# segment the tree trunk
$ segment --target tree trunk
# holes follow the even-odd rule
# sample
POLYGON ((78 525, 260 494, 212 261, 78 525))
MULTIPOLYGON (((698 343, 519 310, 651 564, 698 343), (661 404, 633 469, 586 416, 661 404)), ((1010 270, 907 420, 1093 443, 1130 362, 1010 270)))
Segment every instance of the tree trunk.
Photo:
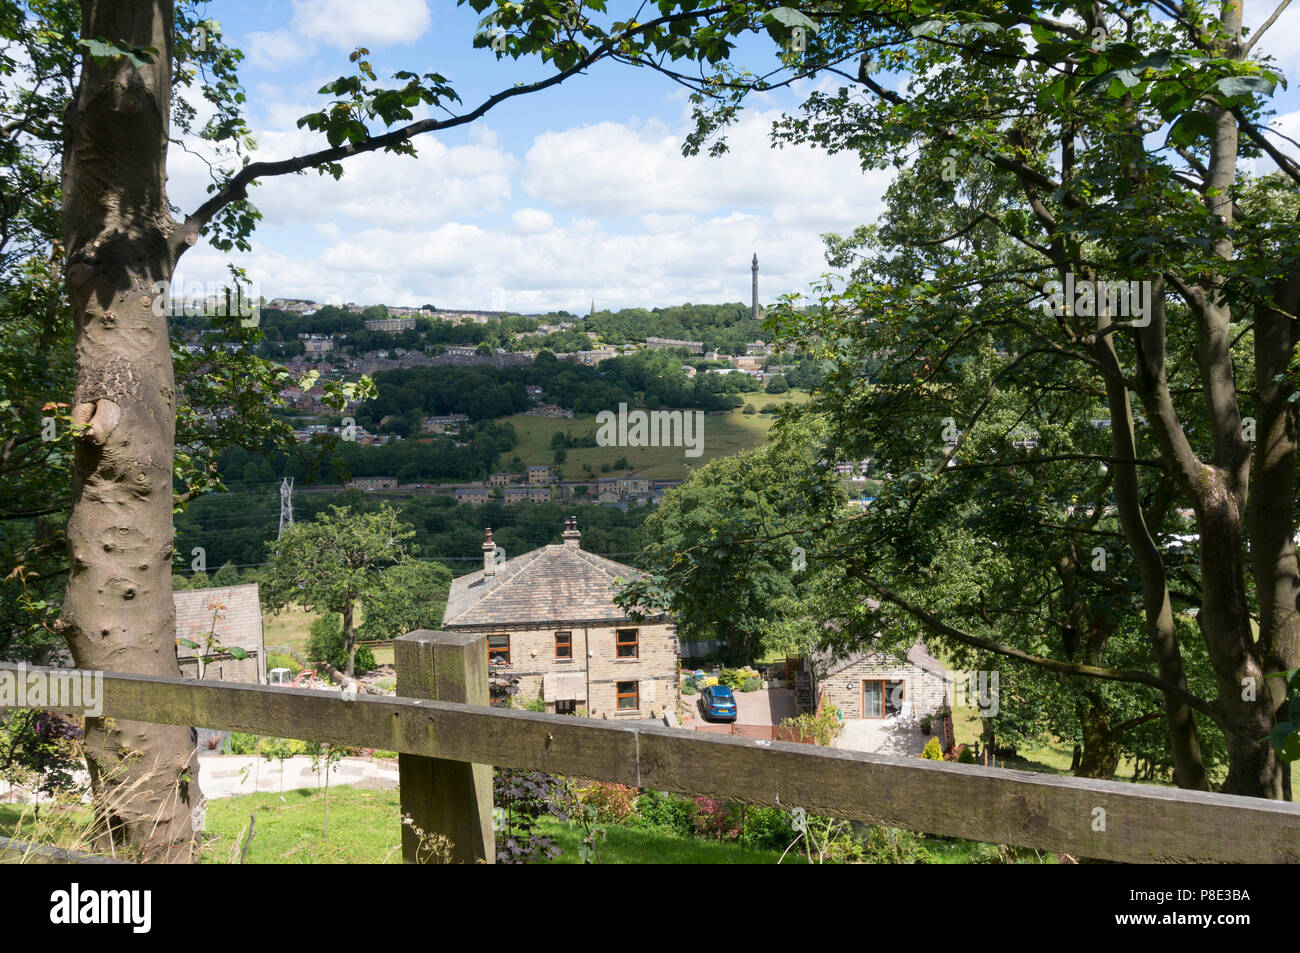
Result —
POLYGON ((1114 732, 1110 716, 1100 696, 1090 695, 1085 701, 1082 721, 1082 749, 1074 773, 1076 777, 1110 779, 1114 777, 1120 758, 1116 745, 1117 738, 1114 732))
POLYGON ((344 647, 347 654, 347 663, 346 674, 349 679, 355 679, 355 657, 356 651, 354 621, 353 623, 354 608, 353 603, 349 601, 344 607, 342 614, 344 647))
MULTIPOLYGON (((1111 422, 1112 449, 1117 462, 1112 465, 1114 491, 1122 532, 1137 564, 1142 582, 1145 627, 1161 679, 1185 691, 1187 683, 1176 632, 1164 561, 1144 517, 1135 463, 1119 463, 1137 458, 1132 409, 1111 334, 1099 336, 1094 346, 1099 358, 1110 371, 1105 383, 1111 422)), ((1201 754, 1195 719, 1186 699, 1168 690, 1163 695, 1174 765, 1174 783, 1183 788, 1208 790, 1209 784, 1201 754)), ((1164 385, 1163 348, 1146 347, 1142 379, 1149 390, 1159 388, 1162 399, 1169 397, 1164 385)), ((1143 331, 1145 339, 1164 341, 1163 283, 1157 282, 1152 297, 1150 325, 1143 331)), ((1149 415, 1158 424, 1166 404, 1143 394, 1149 415)), ((1097 330, 1107 327, 1113 318, 1098 309, 1097 330)), ((1166 455, 1173 455, 1165 439, 1161 446, 1166 455)), ((1157 426, 1157 437, 1163 437, 1163 431, 1157 426)))
MULTIPOLYGON (((172 4, 163 0, 82 0, 83 35, 159 50, 155 64, 136 67, 120 56, 99 64, 85 54, 77 95, 66 119, 63 177, 63 222, 76 357, 74 421, 85 426, 75 451, 72 510, 68 525, 69 580, 60 624, 78 667, 179 677, 171 587, 173 464, 175 417, 173 372, 165 313, 154 307, 155 284, 171 280, 176 226, 168 211, 164 186, 171 82, 172 4)), ((196 859, 194 816, 201 808, 193 732, 187 728, 93 718, 86 739, 100 847, 126 848, 148 861, 188 862, 196 859)))

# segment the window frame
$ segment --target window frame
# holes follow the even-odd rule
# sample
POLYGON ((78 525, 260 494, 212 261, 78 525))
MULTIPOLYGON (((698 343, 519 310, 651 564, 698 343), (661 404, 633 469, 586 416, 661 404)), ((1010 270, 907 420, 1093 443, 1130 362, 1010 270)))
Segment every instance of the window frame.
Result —
POLYGON ((615 645, 615 660, 634 660, 639 659, 639 628, 622 628, 615 631, 616 638, 615 645), (623 633, 632 633, 632 639, 629 643, 622 640, 623 633), (623 654, 623 649, 630 646, 632 650, 630 654, 623 654))
POLYGON ((495 664, 511 665, 511 637, 509 633, 497 633, 488 635, 488 666, 495 664), (492 639, 506 639, 505 649, 492 647, 492 639), (503 660, 497 661, 503 656, 503 660))
POLYGON ((615 681, 615 712, 621 712, 640 711, 639 682, 635 680, 628 681, 615 681), (621 703, 624 698, 631 698, 634 706, 625 708, 621 703), (624 685, 632 686, 631 692, 621 691, 624 685))
POLYGON ((557 630, 555 633, 555 654, 554 658, 558 661, 564 661, 569 662, 573 661, 573 634, 571 630, 557 630), (562 644, 560 640, 561 635, 567 636, 567 643, 563 643, 567 650, 567 654, 561 654, 561 650, 562 644))

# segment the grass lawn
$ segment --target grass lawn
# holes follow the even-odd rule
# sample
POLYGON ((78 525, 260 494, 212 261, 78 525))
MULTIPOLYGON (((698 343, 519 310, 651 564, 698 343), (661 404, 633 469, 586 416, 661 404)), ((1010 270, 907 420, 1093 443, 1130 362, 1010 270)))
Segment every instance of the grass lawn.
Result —
POLYGON ((397 791, 375 791, 343 786, 331 788, 329 798, 329 826, 325 834, 324 792, 311 789, 285 791, 283 803, 278 793, 261 793, 208 801, 203 863, 226 864, 237 861, 242 832, 246 834, 251 816, 256 819, 253 839, 245 862, 252 864, 297 863, 331 864, 368 863, 400 863, 400 821, 397 791))
POLYGON ((263 612, 264 641, 268 653, 282 651, 287 648, 304 657, 312 623, 320 616, 297 606, 289 606, 279 613, 263 612))
MULTIPOLYGON (((245 862, 252 864, 367 864, 400 863, 400 822, 398 793, 339 786, 330 789, 328 834, 325 830, 325 802, 323 790, 304 789, 275 793, 261 793, 208 801, 202 862, 211 865, 236 863, 252 817, 254 833, 245 862)), ((739 845, 606 824, 606 838, 597 844, 602 864, 776 864, 781 852, 747 849, 739 845)), ((77 849, 89 849, 85 835, 91 818, 88 807, 41 808, 41 822, 33 824, 30 807, 0 804, 0 836, 17 836, 77 849)), ((991 863, 1054 863, 1054 855, 1025 850, 1012 850, 955 839, 926 836, 922 840, 931 864, 991 863)), ((541 819, 539 832, 554 839, 562 853, 549 864, 580 864, 581 829, 552 818, 541 819)), ((792 850, 783 863, 804 864, 806 858, 792 850)))

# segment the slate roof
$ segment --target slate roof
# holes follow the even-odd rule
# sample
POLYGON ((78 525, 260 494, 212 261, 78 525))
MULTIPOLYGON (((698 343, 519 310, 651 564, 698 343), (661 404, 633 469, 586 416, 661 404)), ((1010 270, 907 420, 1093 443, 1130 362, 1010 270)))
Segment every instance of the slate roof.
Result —
MULTIPOLYGON (((224 606, 216 625, 215 632, 223 648, 240 647, 250 654, 250 659, 236 662, 226 661, 223 666, 227 671, 225 680, 258 682, 264 660, 263 628, 259 586, 253 584, 173 591, 176 614, 176 639, 190 639, 201 646, 205 645, 204 637, 213 627, 214 609, 208 607, 217 604, 224 606)), ((188 660, 192 662, 200 649, 177 645, 177 657, 184 664, 188 660)))
MULTIPOLYGON (((821 678, 827 677, 878 654, 883 654, 886 658, 902 661, 893 653, 884 653, 881 649, 873 648, 868 650, 857 651, 845 656, 828 651, 815 652, 813 658, 819 668, 824 668, 821 678)), ((923 644, 918 641, 907 649, 905 661, 920 668, 946 679, 948 673, 946 667, 929 653, 923 644)))
MULTIPOLYGON (((467 627, 508 627, 543 624, 606 623, 627 620, 626 612, 612 601, 621 581, 625 582, 645 575, 632 567, 583 550, 576 545, 547 545, 508 560, 496 567, 496 575, 485 577, 482 570, 455 579, 451 586, 442 624, 446 630, 467 627)), ((663 613, 648 617, 653 621, 667 618, 663 613)))

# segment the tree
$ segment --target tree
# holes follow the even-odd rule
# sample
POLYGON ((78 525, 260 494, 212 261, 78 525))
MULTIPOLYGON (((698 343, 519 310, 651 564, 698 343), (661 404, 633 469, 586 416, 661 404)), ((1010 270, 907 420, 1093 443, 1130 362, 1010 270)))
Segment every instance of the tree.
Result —
POLYGON ((833 470, 818 462, 821 455, 812 426, 791 424, 759 449, 716 459, 691 473, 689 480, 670 491, 643 527, 649 539, 643 563, 649 577, 627 585, 616 599, 628 609, 651 606, 671 611, 685 635, 696 638, 721 635, 737 658, 748 661, 779 633, 806 593, 809 574, 806 554, 814 541, 808 528, 811 523, 833 519, 844 502, 844 493, 833 470))
MULTIPOLYGON (((70 109, 29 96, 23 116, 2 123, 6 137, 29 135, 34 128, 62 134, 61 251, 67 307, 77 357, 69 423, 76 438, 67 544, 71 568, 58 622, 79 666, 175 676, 171 596, 172 482, 177 430, 176 375, 169 342, 166 291, 182 255, 205 237, 219 250, 250 249, 249 236, 260 215, 247 196, 260 179, 314 169, 337 178, 354 155, 380 150, 412 155, 414 137, 473 122, 507 99, 545 90, 619 53, 624 44, 678 22, 696 22, 695 14, 667 15, 598 36, 564 16, 559 4, 529 12, 540 17, 525 30, 517 20, 485 28, 473 42, 500 55, 541 56, 553 71, 535 82, 516 83, 459 113, 457 93, 440 73, 398 72, 392 84, 380 83, 362 49, 351 54, 357 71, 325 85, 328 104, 299 123, 324 136, 324 146, 308 154, 261 162, 248 161, 254 143, 240 111, 246 96, 235 75, 241 55, 222 42, 219 25, 194 14, 194 5, 163 0, 85 0, 79 30, 71 4, 43 4, 31 11, 5 0, 3 28, 27 32, 37 70, 53 57, 59 78, 78 77, 70 109), (186 133, 194 112, 171 95, 177 84, 199 88, 213 114, 200 133, 236 164, 235 172, 216 162, 210 197, 182 219, 173 218, 165 190, 167 147, 174 133, 186 133), (438 118, 413 119, 416 106, 429 106, 438 118), (48 7, 65 16, 56 23, 41 22, 48 7), (39 125, 67 115, 66 129, 39 125)), ((122 724, 117 729, 98 724, 87 743, 106 837, 143 848, 150 859, 194 859, 192 812, 200 806, 185 728, 122 724), (109 813, 105 786, 134 791, 124 810, 109 813), (149 753, 135 768, 123 763, 127 747, 149 753)), ((235 409, 262 396, 250 388, 228 403, 235 409)), ((243 428, 240 413, 229 413, 226 427, 243 428)))
MULTIPOLYGON (((1283 672, 1300 662, 1300 572, 1294 548, 1297 419, 1294 350, 1299 339, 1296 198, 1300 166, 1285 154, 1264 118, 1281 75, 1251 53, 1270 24, 1247 36, 1240 4, 1068 4, 1046 11, 1025 3, 976 2, 954 7, 925 3, 898 8, 853 3, 818 9, 818 20, 759 2, 713 14, 691 41, 716 43, 719 63, 731 52, 726 39, 764 28, 785 48, 773 73, 755 78, 725 63, 699 77, 672 74, 695 91, 697 124, 686 149, 726 149, 717 134, 736 117, 746 94, 818 72, 843 85, 810 93, 799 114, 777 122, 775 138, 856 153, 865 168, 912 163, 907 179, 931 211, 945 200, 955 216, 917 215, 896 196, 891 228, 865 229, 857 238, 871 247, 846 294, 827 294, 814 314, 786 309, 771 316, 773 328, 836 366, 834 433, 845 452, 868 450, 886 408, 910 411, 927 399, 933 418, 926 465, 891 484, 889 499, 869 510, 855 547, 846 547, 854 584, 947 639, 1074 676, 1146 683, 1160 690, 1178 785, 1207 787, 1196 716, 1223 731, 1229 758, 1226 792, 1279 798, 1289 778, 1267 738, 1284 711, 1283 672), (1134 572, 1152 672, 1090 672, 1016 649, 946 619, 902 593, 929 567, 910 557, 906 515, 976 466, 1018 474, 1054 462, 985 425, 984 414, 1009 389, 1024 406, 1042 406, 1060 393, 1032 382, 1042 372, 1096 399, 1108 419, 1105 447, 1089 448, 1060 491, 1087 495, 1104 463, 1117 522, 1111 542, 1134 572), (1191 691, 1175 605, 1187 596, 1214 676, 1210 697, 1191 691), (1179 505, 1192 510, 1191 592, 1176 585, 1184 552, 1173 553, 1161 522, 1179 505), (949 381, 976 360, 983 365, 985 390, 950 392, 949 381), (887 387, 865 390, 864 367, 887 371, 887 387), (880 565, 909 575, 887 579, 875 569, 882 552, 895 556, 880 565), (1256 178, 1244 161, 1256 159, 1277 171, 1256 178), (868 428, 857 427, 866 397, 875 404, 868 428), (996 366, 979 348, 1006 352, 996 366), (910 76, 900 90, 885 73, 910 76)), ((671 72, 647 53, 635 61, 671 72)))
POLYGON ((366 639, 392 639, 417 629, 439 629, 452 579, 452 573, 442 564, 408 558, 383 570, 378 583, 363 600, 365 619, 360 631, 366 639))
POLYGON ((221 566, 211 578, 211 585, 215 587, 233 586, 240 584, 240 578, 239 571, 233 562, 227 562, 221 566))
POLYGON ((320 613, 339 613, 342 617, 344 649, 347 657, 346 676, 355 676, 356 632, 354 617, 356 606, 381 585, 381 569, 398 562, 408 555, 408 543, 415 531, 399 522, 395 511, 385 504, 376 513, 355 513, 348 507, 331 506, 329 512, 318 514, 314 520, 296 523, 271 545, 263 595, 265 605, 277 612, 293 603, 320 613))
POLYGON ((764 389, 767 394, 780 394, 785 393, 790 389, 784 374, 774 374, 768 382, 764 389))

